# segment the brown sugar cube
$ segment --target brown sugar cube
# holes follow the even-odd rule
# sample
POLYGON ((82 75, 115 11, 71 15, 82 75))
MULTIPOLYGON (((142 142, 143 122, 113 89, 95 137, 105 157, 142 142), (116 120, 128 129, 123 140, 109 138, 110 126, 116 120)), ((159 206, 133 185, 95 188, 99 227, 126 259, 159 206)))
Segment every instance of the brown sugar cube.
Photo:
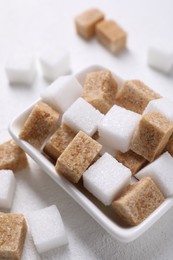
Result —
POLYGON ((52 131, 56 125, 59 118, 59 113, 53 109, 45 103, 40 101, 34 107, 27 120, 26 121, 20 134, 20 138, 26 141, 36 147, 36 148, 40 148, 45 140, 52 131))
POLYGON ((59 172, 69 180, 74 183, 77 183, 80 179, 85 170, 87 169, 94 160, 99 153, 102 147, 101 145, 86 134, 84 132, 80 131, 74 138, 63 152, 58 159, 55 167, 58 172, 59 172))
POLYGON ((84 86, 83 93, 82 97, 89 103, 92 105, 101 112, 101 113, 106 114, 111 107, 115 104, 117 89, 118 89, 118 85, 117 83, 112 76, 111 72, 106 70, 102 70, 102 71, 88 73, 85 80, 84 86))
POLYGON ((0 259, 16 260, 20 260, 21 258, 22 252, 27 230, 27 227, 25 219, 23 215, 19 214, 0 214, 0 259))
POLYGON ((26 155, 24 152, 13 140, 10 140, 2 144, 0 144, 0 170, 6 169, 7 170, 13 170, 14 172, 18 170, 21 170, 27 167, 28 165, 28 163, 26 155))
POLYGON ((169 152, 172 157, 173 157, 173 136, 171 136, 166 146, 165 150, 169 152))
POLYGON ((161 114, 157 112, 151 112, 146 114, 145 114, 140 121, 131 141, 130 148, 131 150, 140 155, 150 162, 154 160, 157 156, 161 154, 165 147, 170 137, 173 132, 173 122, 172 122, 164 116, 161 114))
POLYGON ((129 186, 126 192, 118 199, 114 201, 113 200, 112 206, 115 211, 127 224, 131 225, 131 226, 140 224, 143 220, 147 218, 155 209, 157 209, 164 200, 164 196, 154 182, 150 177, 144 177, 139 181, 129 186))
POLYGON ((91 9, 89 10, 84 12, 75 18, 75 22, 77 33, 81 36, 86 39, 88 39, 92 38, 95 34, 95 28, 96 24, 104 19, 104 15, 100 10, 96 9, 91 9))
POLYGON ((116 153, 115 157, 118 161, 131 170, 132 174, 135 175, 142 167, 146 165, 147 161, 141 156, 137 154, 130 150, 128 151, 124 153, 123 153, 119 151, 116 153))
POLYGON ((51 158, 54 160, 58 160, 57 159, 69 144, 75 136, 77 134, 72 131, 69 127, 64 124, 62 124, 51 137, 45 146, 43 151, 51 158))
POLYGON ((96 27, 96 36, 99 42, 102 44, 109 50, 113 53, 117 53, 126 47, 127 35, 125 31, 114 21, 113 20, 109 20, 107 21, 103 21, 97 24, 96 27))
POLYGON ((138 80, 130 80, 126 81, 118 93, 116 97, 116 104, 125 108, 129 110, 133 111, 137 113, 142 114, 144 110, 147 105, 151 100, 160 98, 161 96, 153 91, 142 82, 138 80))

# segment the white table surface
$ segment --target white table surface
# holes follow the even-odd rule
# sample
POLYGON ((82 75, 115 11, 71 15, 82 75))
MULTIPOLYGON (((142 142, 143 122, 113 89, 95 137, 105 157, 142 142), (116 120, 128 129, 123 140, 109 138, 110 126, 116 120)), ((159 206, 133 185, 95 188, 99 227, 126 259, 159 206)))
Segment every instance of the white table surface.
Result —
MULTIPOLYGON (((24 0, 0 0, 0 143, 10 139, 7 129, 10 120, 36 99, 41 91, 45 89, 48 84, 42 77, 39 67, 36 79, 32 86, 10 86, 5 75, 4 66, 11 53, 24 50, 38 52, 48 45, 65 46, 71 51, 72 70, 76 71, 92 64, 100 64, 109 68, 126 79, 140 79, 160 93, 173 99, 173 75, 166 76, 147 67, 146 63, 147 47, 153 43, 162 42, 168 47, 173 46, 173 14, 173 0, 147 0, 143 1, 133 0, 104 0, 89 0, 85 1, 77 0, 24 0), (104 11, 107 17, 117 20, 125 28, 129 35, 128 42, 128 50, 117 56, 113 56, 94 40, 86 42, 76 35, 73 23, 74 16, 91 7, 97 7, 104 11)), ((22 259, 27 260, 43 259, 54 260, 58 259, 79 260, 97 259, 148 260, 173 260, 173 208, 168 211, 152 228, 135 241, 128 244, 123 244, 113 239, 78 205, 58 186, 30 159, 30 168, 21 172, 16 173, 17 183, 17 189, 13 205, 12 212, 20 212, 27 214, 31 211, 54 204, 58 206, 66 227, 69 239, 69 245, 48 253, 40 257, 33 246, 31 238, 28 234, 22 259)))

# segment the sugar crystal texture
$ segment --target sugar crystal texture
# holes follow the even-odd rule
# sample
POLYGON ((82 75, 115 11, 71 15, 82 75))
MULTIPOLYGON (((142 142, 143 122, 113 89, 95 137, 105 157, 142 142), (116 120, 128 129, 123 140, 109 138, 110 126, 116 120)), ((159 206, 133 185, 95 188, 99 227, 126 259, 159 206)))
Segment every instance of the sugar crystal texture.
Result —
POLYGON ((104 46, 110 51, 115 54, 116 53, 120 52, 122 50, 126 47, 127 35, 126 33, 115 21, 111 20, 105 20, 107 21, 102 21, 96 25, 96 36, 99 42, 104 46))
POLYGON ((114 149, 119 151, 124 152, 128 151, 129 149, 130 142, 135 129, 141 117, 140 115, 134 112, 127 110, 116 105, 114 105, 108 112, 101 121, 98 125, 99 136, 101 137, 104 142, 107 142, 107 145, 114 149))
POLYGON ((95 34, 95 28, 96 24, 104 19, 104 15, 100 10, 96 9, 90 9, 86 11, 79 15, 75 18, 75 22, 77 33, 84 38, 88 40, 88 39, 92 38, 95 34))
POLYGON ((169 140, 165 148, 165 151, 168 151, 173 158, 173 135, 172 135, 169 140))
POLYGON ((114 201, 113 200, 112 206, 116 213, 120 216, 123 221, 132 226, 140 224, 143 220, 147 218, 153 211, 159 207, 164 200, 164 196, 163 195, 153 180, 149 177, 144 177, 139 181, 129 186, 127 190, 121 197, 114 201))
POLYGON ((42 73, 44 77, 50 81, 54 81, 55 80, 60 76, 64 75, 70 72, 70 53, 66 50, 59 47, 56 48, 51 46, 51 48, 48 48, 44 50, 40 53, 39 58, 42 70, 42 73))
POLYGON ((150 101, 145 109, 143 114, 145 114, 149 112, 158 112, 163 115, 167 117, 169 120, 173 121, 173 101, 167 98, 162 98, 158 99, 150 101))
POLYGON ((129 80, 125 81, 122 87, 118 93, 116 97, 116 104, 125 108, 129 110, 133 111, 137 113, 142 114, 145 108, 150 101, 154 99, 160 98, 160 95, 156 93, 143 83, 142 81, 138 80, 129 80))
POLYGON ((97 131, 97 128, 98 124, 103 117, 103 114, 102 114, 91 105, 82 98, 78 98, 69 108, 63 115, 62 120, 63 123, 67 125, 76 132, 80 131, 80 130, 91 136, 97 131))
POLYGON ((10 209, 12 205, 14 195, 16 184, 15 178, 13 172, 14 171, 8 170, 0 170, 0 208, 3 209, 10 209))
POLYGON ((67 244, 68 242, 67 236, 61 216, 56 206, 52 204, 52 206, 38 210, 32 213, 28 216, 28 220, 31 230, 32 237, 37 250, 39 253, 43 253, 61 246, 67 244))
POLYGON ((138 172, 135 176, 136 178, 140 179, 145 176, 150 176, 155 182, 165 196, 166 197, 173 195, 173 176, 172 172, 173 170, 173 159, 171 155, 167 152, 166 152, 163 154, 153 162, 148 165, 138 172))
POLYGON ((50 107, 50 106, 43 102, 39 101, 33 108, 29 116, 25 122, 20 134, 20 138, 28 142, 37 148, 40 148, 43 144, 45 140, 55 127, 58 121, 59 117, 59 113, 50 107))
POLYGON ((13 55, 12 55, 10 59, 8 61, 6 65, 6 72, 9 82, 13 84, 24 84, 31 85, 35 77, 36 72, 35 61, 34 56, 30 54, 22 53, 17 53, 13 55))
POLYGON ((109 154, 107 153, 106 153, 92 165, 87 169, 83 175, 83 181, 84 187, 105 205, 110 205, 114 198, 120 195, 120 194, 124 188, 126 188, 130 183, 131 175, 131 171, 123 165, 120 163, 109 154))
POLYGON ((25 219, 23 215, 19 214, 2 214, 4 213, 0 214, 0 259, 5 260, 20 260, 22 255, 23 247, 25 240, 27 229, 27 227, 25 219))
POLYGON ((108 112, 108 111, 115 103, 117 90, 118 88, 118 84, 114 78, 113 77, 110 71, 106 70, 100 70, 102 71, 92 72, 87 74, 84 85, 82 97, 102 113, 104 114, 108 112))
POLYGON ((148 49, 147 57, 148 65, 155 69, 164 73, 168 73, 171 71, 173 64, 173 49, 169 50, 169 48, 165 48, 153 46, 148 49))
POLYGON ((0 144, 0 170, 4 170, 4 169, 8 170, 12 170, 15 172, 19 170, 21 170, 27 167, 28 165, 28 163, 27 158, 25 152, 12 140, 10 140, 2 144, 0 144))
POLYGON ((58 111, 62 113, 63 113, 71 106, 73 102, 75 102, 77 98, 79 98, 82 94, 82 87, 77 80, 74 75, 69 75, 71 76, 64 76, 60 77, 48 87, 46 91, 45 91, 41 94, 42 100, 58 111))
POLYGON ((46 144, 44 148, 44 152, 51 158, 54 160, 58 160, 57 159, 69 144, 75 136, 75 133, 67 126, 63 124, 55 131, 55 132, 51 137, 46 144))
POLYGON ((96 158, 98 155, 102 147, 99 143, 83 132, 81 130, 74 138, 66 148, 63 153, 62 153, 58 159, 55 167, 57 171, 65 177, 70 181, 74 183, 78 182, 82 176, 84 172, 96 158))
POLYGON ((143 157, 147 160, 151 162, 163 152, 167 144, 169 139, 173 132, 173 122, 172 122, 167 118, 161 114, 157 112, 149 112, 143 116, 135 132, 131 141, 130 149, 143 157))

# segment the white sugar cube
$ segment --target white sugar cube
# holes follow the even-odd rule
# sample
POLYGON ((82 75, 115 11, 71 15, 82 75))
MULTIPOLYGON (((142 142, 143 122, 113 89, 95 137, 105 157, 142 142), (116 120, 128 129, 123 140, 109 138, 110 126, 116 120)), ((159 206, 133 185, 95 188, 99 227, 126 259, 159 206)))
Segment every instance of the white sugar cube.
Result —
POLYGON ((114 105, 108 112, 101 121, 98 125, 99 136, 106 142, 108 146, 112 147, 113 149, 118 150, 122 152, 127 152, 129 149, 130 142, 135 129, 141 118, 141 115, 140 115, 136 113, 125 109, 116 105, 114 105))
POLYGON ((0 208, 5 209, 10 209, 12 205, 14 195, 16 184, 15 178, 13 172, 14 171, 8 170, 0 170, 0 208))
POLYGON ((72 104, 77 98, 81 96, 82 92, 82 87, 77 80, 74 75, 69 75, 71 76, 62 76, 60 77, 49 86, 41 95, 41 96, 43 100, 44 101, 58 111, 64 113, 72 104))
POLYGON ((56 80, 59 76, 64 75, 70 72, 70 55, 68 51, 61 48, 57 48, 51 47, 53 48, 48 48, 41 52, 39 56, 41 66, 42 70, 43 76, 50 81, 52 81, 56 80))
POLYGON ((8 61, 5 68, 8 79, 11 84, 25 84, 29 85, 33 83, 35 76, 36 72, 36 68, 34 56, 32 54, 22 53, 18 53, 11 56, 11 57, 8 61))
POLYGON ((144 176, 149 176, 153 179, 160 189, 165 196, 166 197, 173 195, 173 159, 169 153, 167 152, 166 152, 163 154, 157 159, 153 162, 148 165, 138 172, 135 176, 136 178, 140 179, 144 176))
POLYGON ((38 210, 34 212, 28 216, 28 220, 31 231, 32 237, 37 250, 39 253, 43 253, 55 248, 59 247, 68 243, 68 241, 63 222, 60 214, 56 206, 52 204, 52 206, 39 210, 38 210))
POLYGON ((162 114, 172 121, 173 121, 173 101, 172 101, 167 98, 161 98, 159 99, 151 100, 148 104, 143 113, 144 114, 145 114, 149 112, 158 112, 162 114))
POLYGON ((165 73, 169 73, 170 72, 173 65, 173 47, 171 51, 167 48, 157 47, 154 46, 149 48, 148 53, 147 59, 148 61, 148 65, 156 69, 165 73))
POLYGON ((126 167, 117 161, 117 160, 107 153, 105 153, 102 157, 98 159, 95 163, 88 168, 83 175, 83 179, 84 187, 105 205, 110 205, 114 198, 120 195, 121 192, 130 184, 131 176, 131 171, 126 167))
POLYGON ((62 118, 62 122, 67 125, 76 132, 80 131, 80 130, 91 136, 97 131, 97 128, 98 124, 103 117, 103 114, 102 114, 86 101, 82 98, 78 98, 69 108, 64 114, 62 118))

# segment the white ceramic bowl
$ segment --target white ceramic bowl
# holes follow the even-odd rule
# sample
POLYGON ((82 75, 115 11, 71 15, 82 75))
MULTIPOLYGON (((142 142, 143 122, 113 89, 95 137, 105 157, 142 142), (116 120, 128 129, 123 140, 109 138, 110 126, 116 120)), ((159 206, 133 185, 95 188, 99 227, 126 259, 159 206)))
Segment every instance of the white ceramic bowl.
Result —
MULTIPOLYGON (((56 172, 53 164, 38 150, 28 143, 24 141, 19 138, 19 134, 23 126, 25 121, 30 113, 34 105, 38 100, 28 108, 14 119, 9 126, 9 131, 13 138, 26 153, 37 163, 38 163, 41 168, 64 190, 89 214, 112 236, 116 239, 123 242, 129 242, 134 240, 142 234, 158 220, 173 204, 173 198, 168 198, 146 219, 140 224, 134 227, 128 227, 121 223, 121 220, 116 216, 111 208, 103 205, 83 188, 81 184, 75 185, 72 184, 65 179, 56 172)), ((86 73, 91 71, 95 71, 106 68, 99 66, 92 66, 80 72, 75 74, 75 75, 79 82, 83 84, 85 77, 86 73)), ((114 73, 112 72, 116 79, 118 79, 119 87, 121 87, 123 80, 114 73)))

